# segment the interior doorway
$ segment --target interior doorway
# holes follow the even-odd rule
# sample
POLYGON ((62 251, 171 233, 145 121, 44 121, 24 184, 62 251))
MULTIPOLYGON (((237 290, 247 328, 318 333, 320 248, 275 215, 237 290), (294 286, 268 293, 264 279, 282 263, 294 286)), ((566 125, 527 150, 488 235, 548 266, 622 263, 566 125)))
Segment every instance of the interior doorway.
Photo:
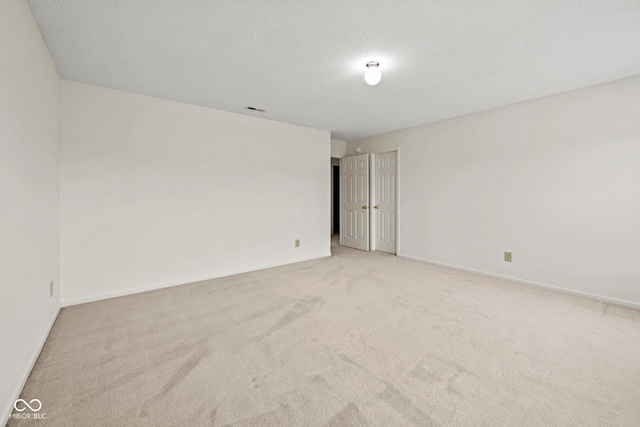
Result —
POLYGON ((340 165, 332 165, 333 182, 332 189, 332 215, 333 219, 332 236, 340 233, 340 165))
POLYGON ((340 158, 331 158, 331 223, 330 232, 331 236, 338 235, 340 234, 340 158))

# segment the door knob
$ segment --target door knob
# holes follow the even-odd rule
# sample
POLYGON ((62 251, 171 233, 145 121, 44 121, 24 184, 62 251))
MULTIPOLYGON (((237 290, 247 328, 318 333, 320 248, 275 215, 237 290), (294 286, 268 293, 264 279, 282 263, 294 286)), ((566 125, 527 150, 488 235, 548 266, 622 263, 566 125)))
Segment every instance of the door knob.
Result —
POLYGON ((379 209, 379 206, 377 205, 374 206, 375 209, 379 209))
POLYGON ((361 208, 366 210, 367 208, 367 206, 366 205, 361 208))

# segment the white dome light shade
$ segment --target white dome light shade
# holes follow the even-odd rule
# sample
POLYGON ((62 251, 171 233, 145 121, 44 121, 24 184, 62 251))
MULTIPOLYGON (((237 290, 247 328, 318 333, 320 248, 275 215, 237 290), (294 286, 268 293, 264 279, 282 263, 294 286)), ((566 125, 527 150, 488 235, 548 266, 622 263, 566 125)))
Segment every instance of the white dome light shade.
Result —
POLYGON ((381 79, 381 72, 379 68, 379 62, 372 61, 366 65, 367 69, 364 75, 364 78, 367 84, 371 85, 375 85, 379 83, 381 79))

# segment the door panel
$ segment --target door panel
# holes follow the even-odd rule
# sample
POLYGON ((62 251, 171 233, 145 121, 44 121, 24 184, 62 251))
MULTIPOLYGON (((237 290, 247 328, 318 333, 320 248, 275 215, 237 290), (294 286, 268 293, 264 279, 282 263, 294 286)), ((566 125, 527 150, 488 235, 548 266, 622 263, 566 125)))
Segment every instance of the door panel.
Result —
POLYGON ((368 213, 369 197, 369 158, 367 153, 362 155, 347 157, 343 158, 341 166, 343 187, 343 207, 342 242, 344 246, 365 250, 369 250, 369 217, 368 213))
POLYGON ((375 206, 373 219, 376 231, 374 239, 375 249, 394 254, 396 253, 396 219, 397 187, 396 183, 397 173, 397 157, 396 152, 375 155, 375 198, 374 202, 375 206))

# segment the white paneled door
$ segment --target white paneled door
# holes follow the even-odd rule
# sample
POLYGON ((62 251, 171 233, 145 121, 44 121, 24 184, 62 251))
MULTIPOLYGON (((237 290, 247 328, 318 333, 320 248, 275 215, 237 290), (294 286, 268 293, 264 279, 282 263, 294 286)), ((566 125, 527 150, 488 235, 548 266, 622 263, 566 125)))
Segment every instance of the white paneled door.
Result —
POLYGON ((394 254, 396 253, 396 224, 397 188, 397 156, 395 151, 386 153, 378 154, 374 155, 374 174, 375 178, 374 189, 374 197, 373 201, 374 205, 372 222, 374 227, 373 232, 374 245, 373 249, 394 254))
POLYGON ((344 157, 341 164, 342 178, 342 245, 349 247, 364 250, 369 250, 369 216, 368 212, 369 204, 369 156, 367 154, 348 157, 344 157))

